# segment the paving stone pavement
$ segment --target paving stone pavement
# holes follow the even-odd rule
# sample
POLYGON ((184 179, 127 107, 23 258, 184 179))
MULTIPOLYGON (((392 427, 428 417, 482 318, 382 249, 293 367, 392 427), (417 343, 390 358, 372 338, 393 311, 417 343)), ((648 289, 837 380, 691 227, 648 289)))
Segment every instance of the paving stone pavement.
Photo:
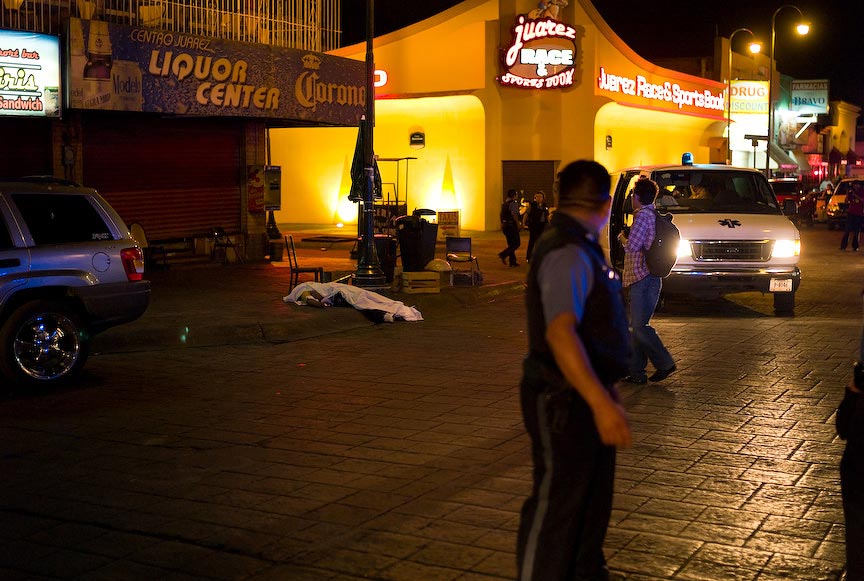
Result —
MULTIPOLYGON (((478 289, 448 289, 440 295, 411 295, 422 307, 424 322, 373 325, 351 309, 318 310, 281 303, 284 280, 264 265, 208 269, 196 274, 171 273, 154 283, 154 311, 145 319, 105 337, 79 385, 46 393, 5 395, 0 402, 0 568, 1 579, 244 579, 261 580, 440 579, 482 580, 515 578, 514 546, 521 505, 530 488, 530 458, 518 406, 519 365, 525 350, 523 298, 517 282, 524 270, 495 265, 496 239, 490 235, 479 260, 493 282, 478 289), (169 340, 184 321, 190 329, 186 342, 169 340), (207 276, 218 290, 205 293, 207 276)), ((635 446, 619 454, 614 511, 605 550, 616 580, 839 580, 843 573, 843 524, 837 468, 843 444, 834 435, 833 416, 861 336, 862 256, 836 251, 837 235, 820 227, 804 231, 804 275, 795 318, 773 317, 770 298, 749 294, 714 300, 669 299, 654 323, 678 362, 679 371, 662 383, 623 388, 623 398, 634 428, 635 446)))

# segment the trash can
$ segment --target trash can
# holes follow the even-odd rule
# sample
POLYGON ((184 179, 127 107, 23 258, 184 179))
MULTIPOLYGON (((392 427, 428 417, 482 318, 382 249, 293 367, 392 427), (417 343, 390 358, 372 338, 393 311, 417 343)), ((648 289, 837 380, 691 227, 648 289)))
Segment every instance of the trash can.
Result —
POLYGON ((378 257, 381 268, 385 275, 386 282, 391 283, 394 278, 394 274, 397 252, 397 239, 386 234, 374 234, 376 252, 378 257))
POLYGON ((437 234, 437 224, 431 223, 417 215, 399 217, 396 221, 397 232, 403 271, 410 272, 416 272, 423 271, 426 264, 434 259, 437 234))
POLYGON ((281 239, 270 239, 269 244, 269 258, 270 262, 281 262, 283 259, 284 245, 284 241, 281 239))

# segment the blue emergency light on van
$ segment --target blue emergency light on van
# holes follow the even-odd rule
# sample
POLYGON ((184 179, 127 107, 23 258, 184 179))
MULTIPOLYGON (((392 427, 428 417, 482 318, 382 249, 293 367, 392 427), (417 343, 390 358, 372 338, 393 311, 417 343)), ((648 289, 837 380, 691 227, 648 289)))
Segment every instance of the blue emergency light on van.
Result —
POLYGON ((682 165, 687 166, 692 166, 693 164, 693 154, 690 152, 685 152, 682 156, 682 165))

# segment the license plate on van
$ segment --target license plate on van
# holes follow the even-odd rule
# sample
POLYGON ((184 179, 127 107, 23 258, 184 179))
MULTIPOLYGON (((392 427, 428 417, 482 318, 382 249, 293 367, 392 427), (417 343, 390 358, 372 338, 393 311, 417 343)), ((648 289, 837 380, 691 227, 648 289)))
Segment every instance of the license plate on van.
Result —
POLYGON ((770 279, 769 286, 769 292, 792 292, 793 288, 792 279, 770 279))

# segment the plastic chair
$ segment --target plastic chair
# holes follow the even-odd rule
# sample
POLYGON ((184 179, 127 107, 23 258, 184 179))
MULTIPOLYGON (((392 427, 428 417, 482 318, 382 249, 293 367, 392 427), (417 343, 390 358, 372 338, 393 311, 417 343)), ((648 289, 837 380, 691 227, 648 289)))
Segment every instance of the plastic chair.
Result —
POLYGON ((454 283, 454 276, 461 273, 470 275, 471 286, 474 286, 479 281, 480 271, 479 263, 476 256, 472 254, 472 239, 469 237, 455 237, 447 236, 445 243, 445 254, 447 263, 451 266, 450 281, 452 287, 454 283))
POLYGON ((312 273, 314 277, 314 282, 323 282, 324 274, 324 266, 314 266, 300 267, 297 261, 295 245, 292 235, 285 235, 285 245, 287 249, 290 271, 290 286, 289 291, 299 284, 299 275, 302 273, 312 273))
POLYGON ((243 244, 232 240, 222 227, 216 226, 212 232, 213 241, 211 253, 211 260, 215 259, 217 252, 221 250, 223 255, 222 262, 227 262, 229 258, 228 250, 233 250, 238 262, 243 263, 244 261, 240 250, 243 248, 243 244))
POLYGON ((143 226, 138 223, 134 223, 130 225, 130 232, 132 236, 142 249, 144 256, 145 266, 156 266, 157 264, 162 268, 168 268, 167 257, 168 259, 167 250, 162 246, 158 245, 154 246, 150 245, 143 226), (159 257, 158 263, 155 257, 159 257))

